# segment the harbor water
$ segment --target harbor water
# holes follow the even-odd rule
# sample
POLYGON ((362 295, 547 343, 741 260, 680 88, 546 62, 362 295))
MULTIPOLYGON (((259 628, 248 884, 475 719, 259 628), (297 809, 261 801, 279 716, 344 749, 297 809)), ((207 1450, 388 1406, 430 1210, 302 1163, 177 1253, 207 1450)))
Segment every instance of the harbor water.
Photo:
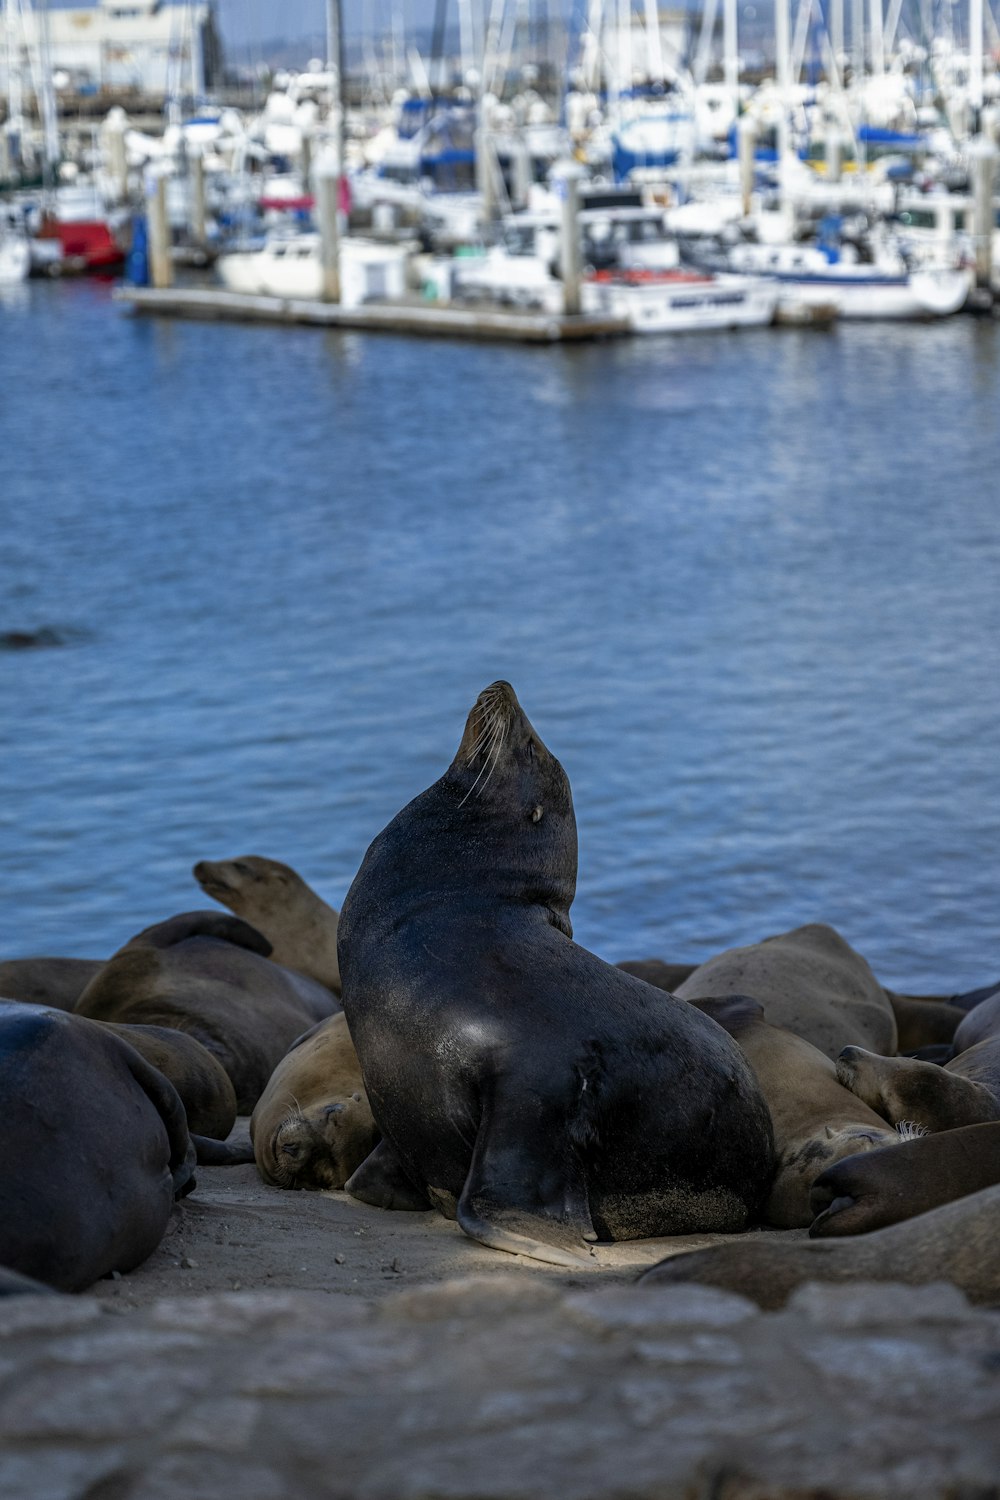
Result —
POLYGON ((690 960, 815 919, 835 924, 889 985, 927 991, 967 988, 1000 978, 1000 323, 957 317, 932 325, 848 325, 829 333, 770 330, 546 348, 498 347, 335 332, 141 320, 124 315, 101 283, 34 284, 0 304, 0 871, 0 957, 40 953, 104 956, 149 922, 208 903, 189 874, 194 861, 254 852, 287 861, 338 906, 372 836, 449 764, 476 693, 505 676, 572 781, 581 838, 575 936, 604 957, 690 960))

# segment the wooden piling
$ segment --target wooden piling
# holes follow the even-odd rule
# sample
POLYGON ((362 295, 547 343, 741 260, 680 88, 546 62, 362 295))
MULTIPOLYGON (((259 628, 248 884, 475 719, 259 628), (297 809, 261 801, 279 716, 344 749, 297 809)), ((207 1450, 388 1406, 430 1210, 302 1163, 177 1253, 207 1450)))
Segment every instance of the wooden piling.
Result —
POLYGON ((580 206, 579 184, 584 171, 576 161, 568 160, 554 164, 551 175, 561 200, 561 236, 560 259, 563 288, 563 310, 566 317, 578 316, 581 311, 582 252, 579 218, 580 206))
POLYGON ((979 135, 968 146, 969 166, 973 189, 973 238, 975 257, 977 287, 984 290, 991 288, 993 267, 992 254, 994 227, 994 214, 993 201, 998 155, 997 147, 987 136, 979 135))
POLYGON ((316 216, 320 233, 323 301, 338 304, 341 300, 339 205, 340 173, 331 171, 328 157, 317 164, 315 183, 316 216))
POLYGON ((154 288, 163 289, 171 287, 173 283, 173 268, 171 252, 166 193, 166 176, 158 172, 148 172, 146 179, 146 200, 148 220, 148 244, 150 283, 154 288))

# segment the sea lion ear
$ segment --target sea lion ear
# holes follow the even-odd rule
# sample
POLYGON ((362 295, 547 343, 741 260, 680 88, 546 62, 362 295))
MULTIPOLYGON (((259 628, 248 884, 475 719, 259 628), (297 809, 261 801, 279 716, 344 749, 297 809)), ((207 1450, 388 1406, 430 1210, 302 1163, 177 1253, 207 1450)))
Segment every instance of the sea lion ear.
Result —
POLYGON ((537 804, 533 809, 530 816, 533 823, 537 824, 543 816, 544 812, 544 808, 537 804))

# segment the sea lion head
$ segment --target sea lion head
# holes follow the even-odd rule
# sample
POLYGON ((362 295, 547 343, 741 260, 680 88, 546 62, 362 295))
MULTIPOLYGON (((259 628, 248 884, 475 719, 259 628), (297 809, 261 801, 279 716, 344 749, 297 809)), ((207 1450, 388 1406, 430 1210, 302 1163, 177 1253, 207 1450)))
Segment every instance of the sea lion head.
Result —
POLYGON ((258 1165, 266 1181, 286 1189, 339 1190, 378 1142, 378 1134, 365 1095, 360 1091, 340 1099, 331 1100, 305 1114, 294 1106, 279 1122, 258 1153, 258 1165))
POLYGON ((575 892, 577 857, 576 823, 569 781, 562 766, 545 745, 523 711, 511 685, 501 679, 482 691, 470 711, 455 759, 440 784, 465 823, 464 836, 475 846, 477 860, 487 855, 495 873, 507 878, 553 912, 554 924, 570 934, 568 911, 575 892))

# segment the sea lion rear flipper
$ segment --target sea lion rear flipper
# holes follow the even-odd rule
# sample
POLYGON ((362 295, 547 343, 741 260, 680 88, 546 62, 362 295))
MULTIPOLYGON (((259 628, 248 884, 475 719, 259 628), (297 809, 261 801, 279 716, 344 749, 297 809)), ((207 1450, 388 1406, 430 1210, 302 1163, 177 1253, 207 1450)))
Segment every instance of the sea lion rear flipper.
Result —
POLYGON ((208 1166, 229 1166, 255 1163, 253 1144, 249 1142, 228 1143, 199 1135, 192 1134, 190 1138, 195 1148, 198 1164, 208 1166))
POLYGON ((585 1260, 577 1247, 598 1238, 592 1222, 583 1165, 571 1143, 571 1123, 537 1116, 539 1096, 535 1095, 532 1109, 523 1096, 501 1108, 495 1100, 485 1106, 467 1179, 457 1206, 457 1220, 466 1233, 488 1247, 557 1265, 578 1268, 585 1260))
POLYGON ((383 1138, 371 1153, 357 1168, 345 1184, 345 1191, 360 1201, 382 1208, 398 1211, 428 1211, 431 1207, 430 1200, 411 1183, 391 1145, 383 1138))
POLYGON ((185 1108, 173 1084, 123 1039, 120 1046, 129 1054, 128 1063, 130 1071, 159 1113, 166 1129, 170 1150, 169 1169, 172 1175, 175 1200, 187 1196, 195 1187, 194 1168, 196 1161, 196 1153, 188 1128, 185 1108))

